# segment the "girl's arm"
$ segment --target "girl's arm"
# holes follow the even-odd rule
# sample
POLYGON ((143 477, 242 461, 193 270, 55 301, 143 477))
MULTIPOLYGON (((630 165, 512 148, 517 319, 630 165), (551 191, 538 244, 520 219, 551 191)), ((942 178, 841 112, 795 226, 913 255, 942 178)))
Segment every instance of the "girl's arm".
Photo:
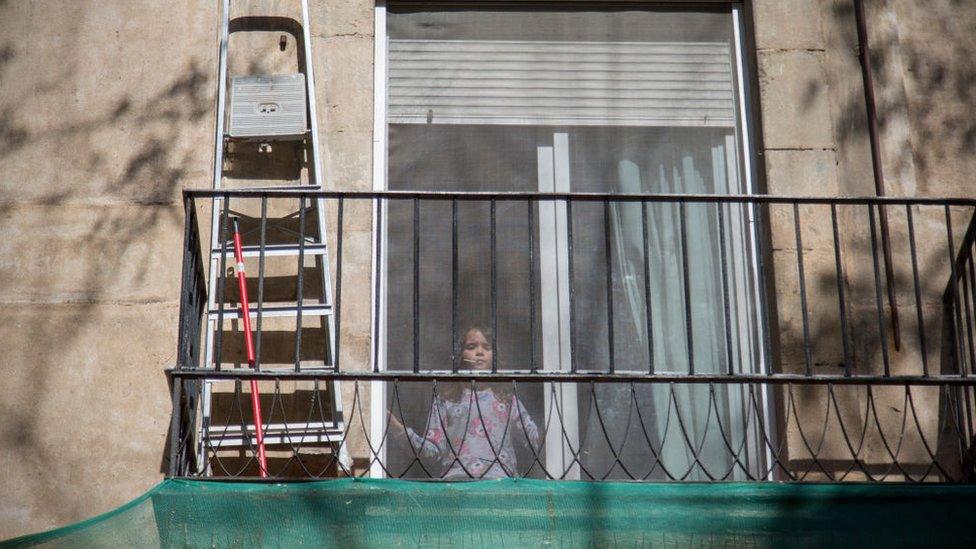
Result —
POLYGON ((517 397, 512 396, 512 408, 514 412, 512 420, 518 427, 522 429, 531 444, 534 448, 538 448, 540 441, 540 434, 537 426, 530 416, 526 408, 517 397))
POLYGON ((418 450, 419 454, 425 457, 434 457, 447 451, 447 444, 442 421, 443 416, 440 412, 439 399, 435 399, 428 416, 425 435, 420 435, 412 429, 407 427, 406 432, 409 437, 412 444, 418 450))

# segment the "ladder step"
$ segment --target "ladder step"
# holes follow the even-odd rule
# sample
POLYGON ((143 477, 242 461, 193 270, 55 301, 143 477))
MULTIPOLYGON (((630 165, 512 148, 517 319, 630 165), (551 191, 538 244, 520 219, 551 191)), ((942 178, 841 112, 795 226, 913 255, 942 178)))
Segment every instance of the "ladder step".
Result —
MULTIPOLYGON (((293 317, 297 316, 298 310, 297 306, 265 306, 262 310, 262 317, 293 317)), ((331 305, 319 304, 302 305, 302 316, 328 316, 334 313, 331 305)), ((234 307, 226 307, 223 312, 223 320, 231 320, 240 318, 240 314, 238 308, 234 307)), ((208 315, 210 320, 217 320, 220 314, 219 311, 210 311, 208 315)), ((250 316, 253 318, 257 317, 257 308, 254 304, 250 310, 250 316)))
POLYGON ((297 141, 309 138, 311 134, 310 130, 306 128, 305 130, 293 133, 289 133, 266 135, 244 135, 234 136, 228 133, 223 134, 224 141, 231 142, 253 142, 264 143, 290 141, 297 141))
MULTIPOLYGON (((264 425, 264 433, 269 434, 297 433, 330 431, 334 431, 342 429, 342 422, 328 421, 317 421, 313 422, 289 423, 273 423, 264 425)), ((212 438, 241 437, 242 427, 240 424, 228 424, 226 425, 211 425, 209 428, 209 433, 212 438)), ((249 434, 254 434, 254 424, 246 424, 246 428, 249 434)))
MULTIPOLYGON (((264 444, 288 444, 326 442, 342 442, 344 430, 341 422, 314 422, 298 424, 271 424, 266 426, 264 432, 264 444)), ((214 448, 227 447, 239 447, 249 445, 256 445, 253 425, 247 426, 247 434, 242 433, 241 425, 219 425, 210 427, 205 435, 209 445, 214 448)))
POLYGON ((298 185, 289 185, 248 188, 247 190, 260 191, 301 191, 305 190, 310 191, 316 191, 321 190, 321 185, 303 184, 298 185))
MULTIPOLYGON (((304 191, 313 192, 321 191, 321 185, 307 185, 288 185, 264 187, 246 187, 226 189, 224 188, 218 188, 214 190, 218 192, 224 190, 235 191, 242 190, 240 191, 270 192, 269 196, 273 196, 273 193, 277 191, 294 192, 300 192, 304 191)), ((213 201, 222 201, 225 197, 218 195, 213 197, 213 201)))
MULTIPOLYGON (((276 256, 295 256, 299 255, 300 247, 298 244, 278 244, 274 245, 265 245, 265 257, 276 256)), ((326 251, 326 245, 322 244, 306 244, 304 247, 304 255, 311 256, 323 255, 326 251)), ((243 257, 260 257, 260 246, 242 246, 243 257)), ((212 259, 220 259, 223 252, 220 248, 215 248, 212 251, 212 259)), ((227 251, 229 259, 233 257, 233 248, 229 246, 227 251)))

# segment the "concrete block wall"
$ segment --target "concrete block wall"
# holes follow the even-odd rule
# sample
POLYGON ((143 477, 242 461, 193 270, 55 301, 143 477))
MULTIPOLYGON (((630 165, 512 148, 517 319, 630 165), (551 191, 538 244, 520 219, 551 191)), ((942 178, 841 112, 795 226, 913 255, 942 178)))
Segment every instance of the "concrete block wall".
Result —
MULTIPOLYGON (((81 0, 0 0, 0 290, 3 391, 0 395, 0 539, 69 523, 113 508, 160 481, 170 408, 163 370, 175 360, 182 212, 178 192, 185 187, 209 187, 212 161, 218 3, 209 1, 81 0)), ((804 195, 871 195, 873 186, 851 0, 752 0, 764 147, 759 151, 769 193, 804 195)), ((954 0, 868 0, 868 14, 875 51, 885 169, 890 195, 973 196, 976 66, 970 53, 976 50, 976 6, 954 0)), ((312 0, 312 28, 322 149, 327 188, 357 190, 371 189, 373 133, 373 2, 312 0)), ((351 203, 346 210, 342 360, 347 367, 366 367, 369 355, 368 298, 370 273, 371 212, 351 203)), ((826 280, 811 301, 812 318, 821 336, 815 361, 818 371, 833 371, 840 360, 832 293, 833 251, 828 232, 804 216, 804 247, 808 280, 826 280)), ((786 240, 774 243, 777 328, 786 334, 778 346, 785 369, 801 367, 794 246, 786 240)), ((864 215, 844 213, 841 230, 858 236, 842 242, 852 316, 873 313, 873 285, 864 285, 864 215)), ((925 270, 927 330, 935 339, 941 330, 938 299, 947 273, 925 270)), ((938 218, 917 218, 929 265, 938 265, 941 253, 938 218)), ((913 294, 901 276, 899 290, 907 349, 911 349, 913 294)), ((799 398, 800 413, 819 418, 824 406, 821 395, 799 398)), ((863 369, 877 368, 877 357, 865 341, 854 341, 863 369)), ((242 12, 258 8, 295 10, 291 1, 235 3, 242 12)), ((790 211, 772 216, 774 234, 792 235, 790 211)), ((843 413, 854 418, 864 399, 850 394, 843 413)), ((787 425, 791 453, 802 460, 804 451, 787 425)), ((892 219, 894 242, 904 244, 904 226, 892 219)), ((275 54, 260 61, 276 67, 285 57, 275 54)), ((353 454, 367 455, 360 439, 353 454)), ((918 362, 909 352, 901 363, 918 362)), ((260 38, 243 46, 262 47, 260 38)), ((351 387, 343 395, 350 407, 351 387)))

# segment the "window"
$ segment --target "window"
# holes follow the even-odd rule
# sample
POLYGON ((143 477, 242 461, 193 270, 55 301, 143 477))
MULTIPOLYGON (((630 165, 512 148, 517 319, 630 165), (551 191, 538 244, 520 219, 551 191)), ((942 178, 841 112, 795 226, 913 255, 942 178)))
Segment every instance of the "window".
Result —
MULTIPOLYGON (((377 9, 377 187, 392 190, 746 194, 753 193, 741 47, 741 15, 737 6, 666 8, 637 4, 610 7, 546 3, 453 7, 448 4, 390 3, 377 9)), ((496 206, 496 361, 502 370, 546 369, 606 371, 612 360, 616 371, 751 372, 764 366, 755 264, 756 246, 749 207, 652 203, 645 209, 638 203, 581 203, 572 205, 573 254, 569 258, 569 214, 564 203, 542 202, 530 212, 525 203, 499 201, 496 206), (570 358, 570 289, 575 296, 575 351, 570 358), (615 308, 609 318, 607 280, 615 308), (538 325, 526 322, 534 306, 538 325), (647 292, 644 277, 655 281, 647 292)), ((453 288, 451 203, 424 204, 420 213, 419 341, 413 342, 413 205, 390 204, 384 218, 382 362, 388 370, 410 370, 417 359, 422 369, 449 369, 457 328, 487 324, 491 311, 487 203, 460 203, 458 214, 458 288, 453 288), (452 331, 452 290, 457 291, 458 326, 452 331)), ((563 471, 573 478, 665 475, 642 463, 661 450, 661 465, 690 480, 700 476, 690 456, 654 444, 682 436, 671 412, 673 406, 708 409, 727 425, 748 430, 755 419, 743 416, 745 396, 732 391, 710 398, 707 386, 679 386, 673 396, 667 386, 641 386, 633 399, 630 386, 539 386, 521 395, 528 414, 563 436, 547 437, 541 452, 550 471, 563 471), (635 400, 653 433, 638 433, 635 400), (606 422, 594 412, 594 398, 615 421, 606 422)), ((401 388, 395 408, 406 423, 422 430, 431 407, 430 388, 401 388)), ((726 460, 727 451, 708 452, 709 446, 724 444, 720 437, 691 424, 691 437, 700 439, 705 459, 726 460)), ((399 453, 407 469, 415 456, 391 439, 386 459, 395 471, 399 453)), ((392 396, 376 395, 374 426, 380 426, 392 396)), ((753 447, 747 459, 763 459, 753 447)), ((519 474, 541 475, 541 467, 519 474)))

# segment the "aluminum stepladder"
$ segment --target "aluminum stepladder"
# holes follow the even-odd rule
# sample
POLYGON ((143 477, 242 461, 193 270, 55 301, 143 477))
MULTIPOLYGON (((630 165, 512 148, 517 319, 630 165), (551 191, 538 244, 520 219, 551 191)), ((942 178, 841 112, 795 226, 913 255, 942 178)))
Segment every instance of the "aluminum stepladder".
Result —
MULTIPOLYGON (((230 116, 226 117, 228 74, 228 46, 231 29, 230 0, 222 0, 220 36, 213 186, 214 191, 223 189, 225 147, 234 140, 267 143, 286 141, 302 141, 310 159, 308 184, 271 187, 260 190, 321 190, 323 186, 315 101, 315 93, 307 0, 300 0, 302 16, 301 27, 304 73, 238 76, 233 78, 230 116)), ((265 245, 264 257, 294 257, 296 270, 304 267, 297 264, 300 252, 305 258, 314 257, 321 284, 317 302, 290 306, 268 306, 261 311, 263 318, 280 317, 293 318, 320 317, 326 334, 322 368, 329 369, 335 366, 335 326, 326 225, 324 199, 311 199, 306 210, 314 212, 314 223, 306 233, 304 244, 265 245)), ((328 443, 335 454, 337 444, 339 467, 348 469, 349 459, 344 439, 344 421, 339 383, 333 381, 329 395, 330 418, 326 421, 269 421, 273 414, 265 413, 264 446, 284 445, 290 447, 328 443)), ((240 316, 235 305, 223 302, 222 312, 217 294, 223 255, 233 248, 227 244, 231 231, 224 229, 225 242, 221 242, 221 222, 225 220, 223 198, 216 198, 213 203, 204 354, 206 368, 214 365, 216 332, 225 328, 217 320, 232 321, 240 316)), ((223 425, 218 428, 212 426, 214 385, 220 381, 204 378, 201 389, 202 400, 197 447, 197 468, 199 473, 210 475, 209 451, 213 450, 254 447, 255 426, 223 425)), ((260 247, 255 239, 243 248, 244 258, 260 256, 260 247)), ((258 307, 252 303, 250 317, 257 317, 258 307)))

